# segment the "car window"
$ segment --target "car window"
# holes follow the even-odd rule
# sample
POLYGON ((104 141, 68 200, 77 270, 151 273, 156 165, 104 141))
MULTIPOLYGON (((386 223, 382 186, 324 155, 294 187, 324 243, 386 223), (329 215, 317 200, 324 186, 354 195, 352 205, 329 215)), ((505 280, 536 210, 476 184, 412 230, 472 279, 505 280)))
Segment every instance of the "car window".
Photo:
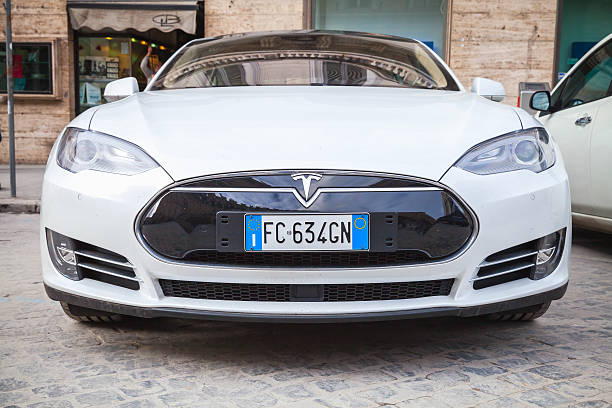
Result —
POLYGON ((412 40, 397 40, 390 38, 351 34, 330 34, 326 32, 310 32, 306 34, 264 34, 196 41, 185 47, 161 72, 148 90, 242 86, 354 86, 418 88, 448 90, 460 90, 448 71, 432 57, 422 44, 412 40))
POLYGON ((594 53, 575 70, 567 80, 565 84, 552 98, 552 105, 560 109, 576 106, 603 98, 611 95, 612 89, 612 41, 606 44, 594 53))

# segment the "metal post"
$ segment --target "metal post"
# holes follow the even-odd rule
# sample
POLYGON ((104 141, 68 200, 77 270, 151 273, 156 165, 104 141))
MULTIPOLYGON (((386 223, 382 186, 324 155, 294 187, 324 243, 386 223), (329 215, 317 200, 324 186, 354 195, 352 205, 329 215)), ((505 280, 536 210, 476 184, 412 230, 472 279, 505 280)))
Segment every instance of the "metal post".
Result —
POLYGON ((11 197, 16 197, 16 183, 15 160, 15 149, 14 126, 14 107, 13 84, 13 61, 12 38, 11 11, 11 4, 10 0, 5 0, 6 22, 6 53, 7 75, 8 122, 9 142, 10 179, 11 193, 11 197))

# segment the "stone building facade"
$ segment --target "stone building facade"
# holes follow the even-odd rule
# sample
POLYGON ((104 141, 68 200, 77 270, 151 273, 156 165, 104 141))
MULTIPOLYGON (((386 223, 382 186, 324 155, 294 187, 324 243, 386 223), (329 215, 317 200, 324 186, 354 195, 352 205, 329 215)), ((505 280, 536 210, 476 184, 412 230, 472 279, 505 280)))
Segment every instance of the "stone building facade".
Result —
MULTIPOLYGON (((398 2, 438 2, 444 6, 445 18, 442 29, 444 46, 439 53, 452 68, 468 90, 474 77, 486 77, 501 82, 505 87, 507 95, 505 103, 516 104, 518 92, 518 83, 524 81, 553 83, 557 76, 556 57, 558 45, 560 16, 564 0, 394 0, 398 2)), ((53 95, 18 95, 15 100, 16 159, 18 163, 42 163, 46 161, 50 148, 66 123, 79 112, 79 96, 78 70, 82 69, 76 60, 75 49, 82 48, 70 19, 70 0, 13 0, 13 39, 14 43, 50 41, 53 45, 55 81, 53 95)), ((354 7, 365 0, 206 0, 203 4, 203 13, 198 14, 205 37, 240 32, 292 29, 319 28, 315 14, 318 1, 331 1, 335 11, 340 7, 354 7)), ((0 144, 0 163, 8 163, 8 151, 6 98, 0 95, 0 128, 5 136, 0 144)), ((4 41, 5 17, 3 8, 0 14, 0 35, 4 41)), ((384 0, 368 0, 370 7, 383 4, 384 0)), ((343 22, 352 27, 349 15, 343 22)), ((141 40, 137 37, 130 40, 136 45, 141 40)), ((354 29, 364 32, 357 23, 354 29)))
MULTIPOLYGON (((66 0, 14 0, 12 7, 12 19, 13 43, 50 41, 54 42, 57 76, 55 83, 57 89, 56 95, 17 95, 14 99, 16 158, 18 163, 44 163, 53 144, 59 133, 74 115, 74 93, 71 68, 74 64, 72 51, 73 46, 66 8, 66 0)), ((8 163, 8 142, 6 93, 0 99, 0 128, 3 137, 0 143, 0 163, 8 163)), ((6 18, 3 7, 0 7, 0 35, 5 42, 5 24, 6 18)))

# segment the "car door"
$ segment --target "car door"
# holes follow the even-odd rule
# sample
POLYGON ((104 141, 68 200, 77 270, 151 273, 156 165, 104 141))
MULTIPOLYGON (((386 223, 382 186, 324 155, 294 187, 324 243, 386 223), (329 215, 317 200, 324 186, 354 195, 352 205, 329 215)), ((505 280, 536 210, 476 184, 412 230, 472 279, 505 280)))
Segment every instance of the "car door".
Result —
MULTIPOLYGON (((591 137, 591 157, 590 164, 592 208, 592 214, 598 216, 608 218, 612 218, 612 84, 609 95, 599 103, 600 106, 596 116, 591 137)), ((612 77, 612 71, 609 75, 612 77)))
MULTIPOLYGON (((602 155, 602 151, 598 151, 610 130, 609 108, 612 76, 612 40, 602 45, 579 64, 553 93, 551 99, 553 113, 540 115, 540 119, 560 147, 566 166, 570 182, 573 212, 596 215, 601 213, 601 203, 596 202, 603 196, 601 190, 609 186, 609 180, 605 180, 605 167, 609 165, 602 155), (609 116, 601 119, 602 126, 598 125, 601 114, 609 116), (592 163, 594 158, 598 164, 592 163), (608 129, 604 127, 608 122, 608 129)), ((607 161, 612 160, 612 156, 608 156, 607 161)), ((607 174, 610 175, 609 166, 607 174)))

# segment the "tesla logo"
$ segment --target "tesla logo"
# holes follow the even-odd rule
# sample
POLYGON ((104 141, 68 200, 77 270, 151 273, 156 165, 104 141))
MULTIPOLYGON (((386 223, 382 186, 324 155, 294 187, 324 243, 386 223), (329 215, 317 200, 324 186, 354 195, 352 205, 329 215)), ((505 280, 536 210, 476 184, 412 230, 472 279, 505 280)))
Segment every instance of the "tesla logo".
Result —
POLYGON ((160 14, 160 15, 153 16, 152 21, 158 24, 162 27, 174 26, 175 25, 180 22, 180 17, 176 15, 170 14, 160 14))
POLYGON ((314 173, 299 173, 291 175, 291 178, 295 181, 301 180, 302 181, 304 197, 308 201, 310 188, 312 180, 317 181, 321 180, 322 175, 314 173))

